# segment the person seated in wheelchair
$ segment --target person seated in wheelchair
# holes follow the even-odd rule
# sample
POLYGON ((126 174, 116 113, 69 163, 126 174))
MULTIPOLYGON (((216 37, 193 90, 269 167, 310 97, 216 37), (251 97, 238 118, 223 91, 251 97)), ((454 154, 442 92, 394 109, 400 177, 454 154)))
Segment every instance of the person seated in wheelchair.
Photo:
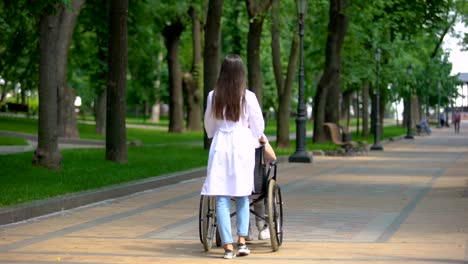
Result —
POLYGON ((422 119, 419 124, 416 125, 418 135, 420 135, 422 131, 425 131, 427 135, 431 135, 431 131, 432 133, 429 123, 429 117, 425 117, 427 118, 422 119))
MULTIPOLYGON (((274 151, 269 142, 268 138, 263 134, 259 141, 260 145, 264 147, 264 163, 267 167, 274 161, 276 161, 276 155, 274 151)), ((256 222, 256 226, 258 231, 258 240, 265 240, 270 239, 270 233, 269 228, 266 222, 262 219, 256 216, 255 218, 256 222)), ((265 203, 262 201, 254 204, 254 211, 259 215, 266 216, 265 211, 265 203)), ((250 241, 254 240, 252 230, 249 225, 249 235, 245 240, 250 241)))
POLYGON ((263 134, 260 139, 259 142, 264 148, 264 161, 266 165, 272 164, 270 163, 277 160, 276 155, 272 147, 269 142, 268 138, 263 134))

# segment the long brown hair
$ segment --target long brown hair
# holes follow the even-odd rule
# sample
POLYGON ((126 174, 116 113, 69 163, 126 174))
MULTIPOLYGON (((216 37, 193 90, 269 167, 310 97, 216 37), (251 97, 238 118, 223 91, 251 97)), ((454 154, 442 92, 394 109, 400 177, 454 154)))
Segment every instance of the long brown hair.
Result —
POLYGON ((236 122, 239 121, 241 113, 245 103, 246 77, 244 63, 239 55, 232 54, 227 56, 226 56, 222 64, 219 76, 214 90, 213 107, 213 114, 216 119, 224 119, 236 122))

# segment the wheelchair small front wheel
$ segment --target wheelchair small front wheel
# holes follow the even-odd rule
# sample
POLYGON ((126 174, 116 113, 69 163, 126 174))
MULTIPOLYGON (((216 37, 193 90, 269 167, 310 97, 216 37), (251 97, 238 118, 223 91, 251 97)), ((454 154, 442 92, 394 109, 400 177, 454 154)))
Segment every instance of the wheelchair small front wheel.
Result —
POLYGON ((269 227, 272 250, 277 251, 281 245, 283 240, 283 211, 282 206, 283 204, 281 194, 281 190, 274 179, 270 179, 268 183, 268 223, 269 227))

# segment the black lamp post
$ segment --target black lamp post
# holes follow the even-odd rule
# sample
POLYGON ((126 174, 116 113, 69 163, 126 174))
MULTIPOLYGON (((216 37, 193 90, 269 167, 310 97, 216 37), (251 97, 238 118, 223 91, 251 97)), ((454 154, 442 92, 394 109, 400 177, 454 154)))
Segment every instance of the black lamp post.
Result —
MULTIPOLYGON (((426 98, 426 102, 425 115, 428 116, 429 114, 429 96, 427 93, 426 98)), ((427 86, 428 87, 429 87, 430 83, 428 81, 427 86)))
POLYGON ((409 92, 408 109, 407 128, 407 135, 404 137, 407 139, 414 139, 412 132, 412 102, 411 104, 412 98, 412 91, 411 80, 413 72, 413 69, 411 63, 408 67, 408 73, 410 81, 409 84, 409 92))
POLYGON ((299 162, 308 163, 312 162, 312 156, 306 150, 306 112, 304 98, 304 70, 303 53, 304 45, 303 47, 304 25, 304 18, 307 7, 307 0, 298 0, 297 3, 297 9, 299 17, 300 50, 299 59, 300 59, 299 72, 299 84, 298 101, 298 105, 296 119, 296 152, 289 157, 289 162, 299 162))
POLYGON ((374 144, 372 145, 370 149, 373 150, 383 150, 383 147, 380 142, 381 134, 380 127, 381 129, 380 120, 380 87, 379 83, 380 75, 380 67, 381 53, 381 49, 377 48, 375 52, 376 68, 377 77, 376 82, 376 96, 375 100, 376 100, 375 104, 376 108, 375 115, 374 144))
POLYGON ((439 128, 443 125, 441 125, 440 112, 440 94, 441 86, 441 82, 439 79, 438 84, 438 98, 437 113, 436 117, 438 120, 437 124, 437 128, 439 128))

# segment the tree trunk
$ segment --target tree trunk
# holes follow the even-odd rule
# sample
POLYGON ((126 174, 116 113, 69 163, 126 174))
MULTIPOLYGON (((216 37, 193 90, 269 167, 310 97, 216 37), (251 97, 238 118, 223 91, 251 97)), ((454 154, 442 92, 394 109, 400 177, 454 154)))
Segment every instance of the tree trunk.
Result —
POLYGON ((246 3, 249 16, 249 28, 247 44, 247 57, 248 79, 248 88, 255 93, 259 102, 260 106, 262 106, 263 98, 263 81, 261 64, 260 53, 260 49, 262 30, 264 19, 271 4, 272 0, 259 1, 255 0, 246 0, 246 3))
MULTIPOLYGON (((210 0, 208 8, 206 26, 205 34, 204 57, 203 63, 204 63, 203 69, 204 95, 203 99, 207 98, 208 94, 214 87, 218 77, 220 66, 220 51, 221 21, 223 0, 210 0)), ((205 130, 204 135, 204 149, 209 149, 210 143, 205 130)), ((206 109, 206 100, 204 100, 204 109, 206 109)))
POLYGON ((57 50, 56 54, 57 58, 57 70, 58 92, 58 135, 64 137, 75 138, 79 137, 76 118, 74 102, 76 94, 75 90, 70 87, 67 82, 68 64, 68 54, 74 30, 78 16, 84 3, 84 0, 73 0, 68 8, 62 5, 59 8, 59 24, 57 40, 57 50))
POLYGON ((413 95, 412 98, 411 107, 412 105, 412 126, 415 127, 415 125, 421 121, 423 117, 420 113, 420 110, 418 97, 417 95, 413 95))
POLYGON ((159 102, 156 102, 152 105, 151 110, 151 123, 159 123, 160 121, 160 106, 159 102))
POLYGON ((160 121, 160 112, 161 114, 160 107, 161 107, 160 100, 158 95, 160 87, 161 81, 161 74, 160 65, 162 64, 163 60, 163 53, 160 51, 157 58, 158 61, 156 65, 157 65, 155 70, 157 73, 157 78, 154 83, 154 103, 152 107, 151 116, 151 122, 154 123, 159 123, 160 121))
POLYGON ((169 132, 174 133, 180 133, 184 131, 183 104, 182 81, 182 73, 179 58, 179 49, 180 37, 184 29, 184 25, 178 21, 172 21, 172 23, 164 27, 163 33, 167 50, 167 57, 169 73, 169 89, 170 93, 169 112, 169 132))
POLYGON ((417 100, 414 95, 410 97, 412 98, 411 99, 405 98, 403 99, 404 103, 403 116, 403 120, 402 124, 407 127, 408 126, 410 111, 409 100, 411 100, 411 110, 412 108, 411 115, 411 120, 410 127, 413 129, 415 126, 420 120, 418 117, 418 113, 417 108, 418 108, 417 104, 417 100))
POLYGON ((329 26, 331 37, 331 42, 333 55, 331 55, 332 63, 332 67, 335 72, 336 76, 330 84, 329 92, 327 94, 327 101, 325 110, 326 114, 325 118, 326 122, 330 122, 338 124, 340 121, 340 112, 341 86, 341 50, 348 26, 348 17, 344 15, 345 0, 330 0, 330 20, 331 24, 329 26))
POLYGON ((201 122, 202 118, 201 113, 201 102, 202 104, 201 98, 200 91, 196 92, 194 87, 196 82, 192 73, 185 73, 183 79, 183 87, 185 92, 185 96, 186 100, 185 100, 187 115, 187 129, 190 131, 201 131, 202 129, 201 122))
POLYGON ((6 97, 7 93, 6 89, 6 85, 3 85, 3 86, 0 91, 0 104, 2 104, 3 105, 6 101, 6 97))
POLYGON ((385 128, 384 123, 385 122, 384 118, 386 114, 386 106, 389 100, 389 90, 385 87, 387 87, 387 84, 383 81, 381 81, 379 87, 380 85, 380 91, 379 89, 380 95, 379 109, 380 127, 380 134, 383 135, 384 133, 385 128))
MULTIPOLYGON (((94 102, 94 110, 96 127, 96 134, 101 135, 106 135, 106 131, 107 97, 107 82, 109 78, 109 70, 108 68, 93 72, 90 76, 90 80, 95 86, 96 98, 94 102)), ((98 22, 103 24, 95 26, 97 31, 96 37, 97 37, 96 41, 98 46, 97 59, 103 64, 109 64, 109 42, 110 38, 108 29, 109 13, 109 0, 105 0, 100 2, 98 9, 107 10, 102 15, 102 20, 108 22, 98 22)))
POLYGON ((56 50, 59 21, 58 14, 50 15, 43 13, 40 19, 40 54, 39 77, 39 111, 38 134, 38 144, 32 160, 33 165, 57 170, 61 168, 61 163, 62 157, 58 148, 57 121, 57 71, 56 50))
POLYGON ((373 135, 377 132, 375 131, 376 115, 376 98, 375 87, 374 87, 372 94, 370 94, 371 104, 371 111, 370 116, 371 120, 370 129, 371 134, 373 135))
POLYGON ((20 103, 23 104, 27 104, 26 99, 26 91, 25 89, 21 89, 20 94, 20 103))
POLYGON ((128 0, 112 0, 110 5, 109 30, 110 34, 109 49, 109 78, 107 92, 106 141, 106 159, 120 163, 127 163, 127 154, 126 114, 126 77, 128 62, 128 37, 127 28, 128 6, 128 0))
POLYGON ((203 100, 201 94, 201 85, 203 80, 202 71, 203 73, 202 65, 201 32, 201 23, 199 19, 195 8, 191 8, 190 12, 192 19, 192 26, 193 56, 192 67, 190 77, 186 80, 188 81, 185 86, 186 90, 187 116, 187 126, 188 130, 193 131, 202 131, 201 119, 202 121, 202 104, 203 100))
POLYGON ((313 113, 314 119, 314 123, 313 142, 316 143, 324 142, 328 140, 328 138, 326 134, 323 126, 325 122, 325 111, 326 101, 328 89, 328 84, 331 78, 334 78, 334 74, 329 70, 325 69, 325 71, 322 76, 320 80, 318 85, 316 94, 314 98, 313 113))
POLYGON ((348 17, 345 16, 344 8, 345 0, 330 0, 328 32, 326 48, 325 69, 323 74, 320 80, 314 102, 314 137, 313 141, 317 143, 326 142, 327 138, 323 124, 325 122, 339 123, 339 99, 341 92, 340 81, 341 59, 341 50, 348 25, 348 17))
POLYGON ((402 127, 408 128, 408 112, 409 114, 408 107, 408 100, 405 95, 405 97, 403 99, 403 104, 402 121, 402 127))
POLYGON ((348 123, 348 119, 350 118, 350 108, 351 104, 350 104, 352 93, 352 91, 348 90, 347 90, 342 93, 341 92, 342 98, 340 108, 339 116, 340 120, 346 120, 348 123))
POLYGON ((96 134, 101 135, 105 135, 106 133, 106 121, 107 95, 106 89, 100 89, 100 92, 98 92, 95 102, 94 112, 95 111, 96 134))
POLYGON ((292 90, 294 85, 296 66, 297 67, 299 39, 297 32, 295 32, 292 42, 291 47, 286 78, 284 81, 283 70, 281 61, 280 28, 279 0, 273 0, 272 11, 272 41, 271 45, 272 49, 272 58, 279 103, 277 114, 277 137, 276 146, 279 148, 290 148, 289 130, 290 116, 292 90))
POLYGON ((355 109, 356 121, 356 135, 360 135, 361 134, 360 127, 361 123, 360 125, 361 116, 360 103, 359 98, 360 100, 359 93, 359 88, 356 92, 356 98, 357 99, 353 100, 355 109))
POLYGON ((362 98, 362 121, 363 119, 362 128, 362 136, 365 137, 369 136, 369 111, 368 113, 369 105, 369 81, 366 80, 363 85, 362 98))

